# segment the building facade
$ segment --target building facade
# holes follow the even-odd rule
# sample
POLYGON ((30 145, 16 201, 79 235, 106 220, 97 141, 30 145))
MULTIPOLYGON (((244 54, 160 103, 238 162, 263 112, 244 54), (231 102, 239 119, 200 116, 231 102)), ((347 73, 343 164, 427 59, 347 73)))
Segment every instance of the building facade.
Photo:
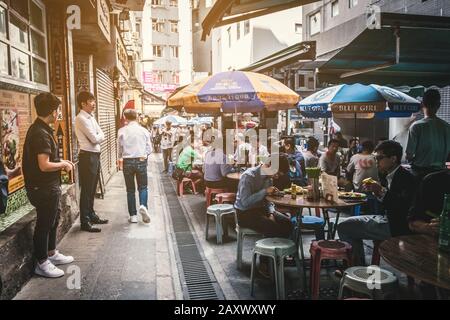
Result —
MULTIPOLYGON (((146 4, 143 16, 143 41, 144 45, 143 50, 144 59, 143 68, 143 80, 144 86, 147 91, 165 99, 169 95, 178 87, 192 82, 192 20, 191 4, 189 1, 167 0, 149 0, 146 4)), ((161 112, 164 107, 161 103, 161 112)), ((156 105, 151 109, 156 108, 156 105)))

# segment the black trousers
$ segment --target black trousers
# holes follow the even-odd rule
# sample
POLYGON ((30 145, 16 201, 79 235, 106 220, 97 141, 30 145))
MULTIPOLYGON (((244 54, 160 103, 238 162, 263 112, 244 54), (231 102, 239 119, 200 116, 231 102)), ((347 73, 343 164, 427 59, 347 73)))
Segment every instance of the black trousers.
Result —
POLYGON ((273 215, 275 219, 273 221, 266 212, 265 208, 258 208, 245 211, 237 210, 237 214, 238 222, 240 227, 249 228, 254 230, 262 234, 266 237, 273 237, 290 238, 292 234, 293 229, 293 225, 288 217, 276 211, 273 215))
POLYGON ((173 148, 168 148, 170 149, 162 149, 163 154, 163 158, 164 170, 168 171, 168 161, 172 161, 172 154, 173 148))
POLYGON ((81 224, 85 224, 90 222, 93 219, 97 217, 94 210, 94 199, 96 191, 98 181, 99 177, 100 163, 100 153, 96 153, 83 151, 79 155, 79 171, 80 193, 80 216, 81 224))
POLYGON ((61 209, 60 205, 61 195, 61 185, 52 185, 54 186, 40 187, 27 187, 26 190, 30 202, 36 209, 37 217, 33 240, 34 244, 34 256, 39 261, 48 259, 48 252, 56 249, 56 238, 61 209))

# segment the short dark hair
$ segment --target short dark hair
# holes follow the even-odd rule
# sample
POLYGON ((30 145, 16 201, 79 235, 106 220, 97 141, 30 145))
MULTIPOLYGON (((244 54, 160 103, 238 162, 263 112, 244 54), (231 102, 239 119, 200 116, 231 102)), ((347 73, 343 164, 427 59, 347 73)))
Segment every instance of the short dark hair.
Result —
POLYGON ((128 109, 124 110, 124 116, 127 120, 131 121, 135 121, 137 118, 137 114, 136 110, 132 109, 128 109))
POLYGON ((335 143, 339 145, 340 144, 339 140, 335 139, 331 139, 328 143, 328 147, 333 143, 335 143))
POLYGON ((363 152, 364 151, 373 152, 374 148, 375 147, 373 142, 369 140, 365 141, 361 144, 363 152))
POLYGON ((429 89, 424 93, 423 100, 423 104, 426 108, 435 110, 436 111, 440 108, 441 102, 441 98, 440 93, 438 90, 434 89, 429 89))
POLYGON ((350 144, 355 141, 356 142, 360 141, 356 138, 352 138, 352 140, 351 138, 349 142, 350 144))
POLYGON ((77 95, 77 105, 80 110, 82 109, 82 103, 86 103, 90 100, 96 100, 95 96, 91 93, 87 91, 80 91, 77 95))
POLYGON ((285 144, 289 144, 290 146, 295 147, 295 140, 292 138, 289 138, 285 139, 285 144))
POLYGON ((319 146, 319 141, 314 137, 309 137, 307 141, 307 150, 311 150, 319 146))
POLYGON ((58 109, 58 108, 61 104, 61 100, 53 94, 51 93, 41 93, 34 98, 34 103, 37 115, 41 117, 45 117, 49 116, 52 112, 58 109))
POLYGON ((403 148, 400 143, 392 140, 381 141, 376 147, 375 150, 376 152, 381 151, 387 156, 390 157, 394 156, 396 157, 399 164, 401 163, 401 161, 403 153, 403 148))

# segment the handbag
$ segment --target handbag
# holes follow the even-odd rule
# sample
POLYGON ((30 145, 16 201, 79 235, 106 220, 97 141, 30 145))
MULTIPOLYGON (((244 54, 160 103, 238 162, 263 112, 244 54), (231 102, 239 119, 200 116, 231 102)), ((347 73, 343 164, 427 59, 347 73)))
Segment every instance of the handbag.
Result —
POLYGON ((5 170, 4 165, 2 161, 0 161, 0 214, 4 214, 6 211, 8 200, 8 192, 9 194, 8 186, 9 180, 5 170))

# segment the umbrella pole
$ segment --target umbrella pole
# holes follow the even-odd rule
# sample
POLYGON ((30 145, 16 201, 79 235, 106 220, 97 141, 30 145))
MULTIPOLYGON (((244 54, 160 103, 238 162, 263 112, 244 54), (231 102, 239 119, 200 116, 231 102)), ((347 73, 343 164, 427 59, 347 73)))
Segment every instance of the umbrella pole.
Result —
POLYGON ((354 121, 354 137, 356 140, 357 128, 357 121, 356 123, 357 118, 357 114, 355 112, 354 121))

